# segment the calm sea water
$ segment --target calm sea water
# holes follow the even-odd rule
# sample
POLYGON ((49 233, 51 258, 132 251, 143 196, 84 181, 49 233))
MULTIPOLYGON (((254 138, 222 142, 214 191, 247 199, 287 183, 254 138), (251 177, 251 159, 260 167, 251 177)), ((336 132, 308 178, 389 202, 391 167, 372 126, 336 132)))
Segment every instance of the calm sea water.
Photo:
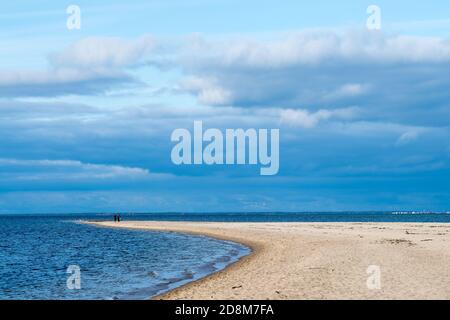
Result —
MULTIPOLYGON (((235 243, 217 240, 206 237, 169 233, 101 228, 78 223, 79 219, 105 220, 112 219, 110 214, 70 215, 0 215, 0 299, 144 299, 205 276, 224 267, 250 252, 249 248, 235 243), (71 265, 79 266, 81 273, 81 289, 70 290, 67 286, 68 273, 67 268, 71 265)), ((426 213, 354 212, 350 213, 196 213, 122 214, 123 220, 219 221, 236 221, 259 222, 279 221, 328 222, 367 221, 378 222, 450 222, 450 213, 426 213)))
POLYGON ((249 253, 249 249, 239 244, 211 239, 206 237, 156 232, 101 228, 77 223, 73 220, 100 217, 50 216, 0 216, 0 299, 144 299, 201 277, 223 268, 230 263, 249 253), (81 275, 81 289, 70 290, 67 286, 68 273, 67 268, 71 265, 79 266, 81 275))

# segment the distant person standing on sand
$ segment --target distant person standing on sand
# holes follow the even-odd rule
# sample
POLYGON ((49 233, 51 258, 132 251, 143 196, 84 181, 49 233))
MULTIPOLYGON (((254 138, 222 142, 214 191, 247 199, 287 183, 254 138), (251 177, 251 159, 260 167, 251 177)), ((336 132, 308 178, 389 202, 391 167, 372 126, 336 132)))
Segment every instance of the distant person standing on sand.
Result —
POLYGON ((121 218, 120 214, 118 214, 117 219, 117 220, 119 223, 121 218))
POLYGON ((114 215, 114 222, 118 221, 117 220, 117 215, 114 215))

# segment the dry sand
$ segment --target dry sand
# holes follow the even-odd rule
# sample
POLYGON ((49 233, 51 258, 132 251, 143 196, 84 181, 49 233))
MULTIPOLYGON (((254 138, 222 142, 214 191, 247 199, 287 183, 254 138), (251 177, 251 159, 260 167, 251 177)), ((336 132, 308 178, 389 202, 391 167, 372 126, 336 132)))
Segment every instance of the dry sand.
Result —
POLYGON ((217 238, 230 240, 250 246, 254 250, 251 254, 238 262, 219 272, 176 289, 156 299, 450 299, 450 224, 429 223, 226 223, 204 222, 126 222, 118 223, 110 222, 95 222, 101 226, 170 231, 206 235, 217 238), (381 276, 381 289, 367 289, 367 268, 371 265, 380 266, 381 276))

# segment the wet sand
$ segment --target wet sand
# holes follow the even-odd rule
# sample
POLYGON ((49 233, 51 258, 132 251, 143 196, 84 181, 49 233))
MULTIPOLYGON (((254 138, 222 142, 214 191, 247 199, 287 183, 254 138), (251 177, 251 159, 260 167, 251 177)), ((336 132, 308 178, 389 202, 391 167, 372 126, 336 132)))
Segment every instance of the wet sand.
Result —
POLYGON ((125 221, 120 223, 108 222, 89 222, 101 226, 179 232, 205 235, 220 239, 235 241, 251 247, 253 253, 221 271, 173 290, 155 299, 450 299, 450 224, 430 223, 236 223, 125 221), (378 267, 380 272, 380 288, 377 290, 376 272, 378 267))

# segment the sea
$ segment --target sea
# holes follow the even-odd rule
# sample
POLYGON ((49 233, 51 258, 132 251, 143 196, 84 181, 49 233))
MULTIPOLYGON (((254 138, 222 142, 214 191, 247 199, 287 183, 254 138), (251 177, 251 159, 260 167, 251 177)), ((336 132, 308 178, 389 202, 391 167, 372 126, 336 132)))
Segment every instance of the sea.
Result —
MULTIPOLYGON (((103 221, 114 219, 111 213, 87 214, 0 214, 0 300, 15 300, 29 299, 38 300, 76 300, 147 299, 220 270, 250 253, 251 249, 241 244, 201 236, 176 233, 104 228, 80 223, 87 220, 103 221)), ((275 212, 268 213, 121 213, 122 220, 206 221, 233 222, 425 222, 450 223, 450 213, 414 212, 337 212, 289 213, 275 212)))

